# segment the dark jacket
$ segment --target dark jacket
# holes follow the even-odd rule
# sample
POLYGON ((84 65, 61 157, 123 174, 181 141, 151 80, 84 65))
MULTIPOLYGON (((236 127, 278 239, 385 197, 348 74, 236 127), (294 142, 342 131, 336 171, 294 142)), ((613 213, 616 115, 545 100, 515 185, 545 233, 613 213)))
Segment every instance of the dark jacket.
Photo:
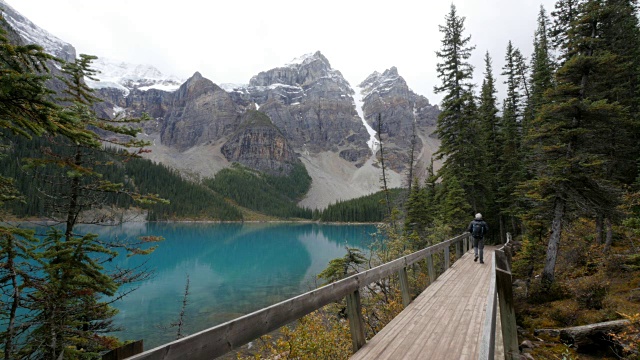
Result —
POLYGON ((476 238, 482 239, 488 232, 489 228, 487 224, 484 220, 478 220, 474 219, 469 225, 468 227, 468 231, 469 233, 473 233, 473 227, 474 223, 476 223, 480 224, 483 228, 482 236, 476 238))

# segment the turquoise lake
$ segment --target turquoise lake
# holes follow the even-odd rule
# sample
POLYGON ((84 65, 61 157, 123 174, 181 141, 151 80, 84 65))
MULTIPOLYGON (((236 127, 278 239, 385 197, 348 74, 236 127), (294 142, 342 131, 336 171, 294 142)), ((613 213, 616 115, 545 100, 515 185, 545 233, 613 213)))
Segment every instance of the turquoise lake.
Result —
POLYGON ((227 321, 313 289, 317 284, 316 275, 324 269, 331 259, 344 256, 346 245, 367 251, 377 227, 373 225, 338 225, 285 223, 234 224, 172 223, 128 223, 120 226, 82 227, 81 232, 98 233, 102 239, 132 239, 142 235, 157 235, 166 238, 150 256, 118 257, 112 264, 130 268, 146 262, 145 267, 154 272, 153 277, 136 285, 138 289, 113 304, 119 311, 114 323, 125 330, 114 333, 118 338, 133 340, 144 339, 146 349, 174 340, 178 329, 167 327, 179 318, 187 276, 190 282, 184 332, 190 334, 227 321))

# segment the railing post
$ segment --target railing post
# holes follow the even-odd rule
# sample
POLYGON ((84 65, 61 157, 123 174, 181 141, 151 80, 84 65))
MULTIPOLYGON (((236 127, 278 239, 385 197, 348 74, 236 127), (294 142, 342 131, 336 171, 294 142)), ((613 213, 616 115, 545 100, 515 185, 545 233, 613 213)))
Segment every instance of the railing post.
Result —
POLYGON ((356 292, 351 293, 346 297, 347 303, 347 313, 349 321, 352 340, 352 348, 354 353, 358 351, 366 342, 364 327, 364 321, 362 316, 361 305, 359 290, 354 291, 356 292))
POLYGON ((468 243, 468 237, 465 237, 463 240, 463 250, 465 253, 469 250, 468 243))
POLYGON ((411 299, 409 285, 407 272, 406 267, 403 267, 398 273, 399 277, 402 297, 403 301, 403 305, 405 309, 411 302, 411 299))
POLYGON ((446 271, 450 266, 450 251, 449 246, 446 246, 444 249, 444 270, 446 271))
POLYGON ((484 326, 482 333, 482 339, 478 351, 478 360, 493 360, 495 354, 496 322, 497 315, 496 313, 497 307, 495 274, 496 266, 495 255, 491 262, 491 277, 488 292, 486 311, 484 326))
POLYGON ((500 250, 496 250, 494 254, 496 259, 496 288, 498 295, 502 332, 504 344, 505 360, 512 360, 519 359, 519 353, 517 333, 512 287, 512 277, 510 272, 505 270, 508 266, 507 258, 504 252, 500 250))
POLYGON ((110 351, 101 357, 102 360, 121 360, 139 354, 143 352, 143 340, 139 340, 134 342, 133 342, 110 351))
POLYGON ((430 285, 431 284, 436 281, 436 274, 434 266, 433 255, 434 254, 429 254, 426 258, 427 263, 428 273, 430 281, 430 285))

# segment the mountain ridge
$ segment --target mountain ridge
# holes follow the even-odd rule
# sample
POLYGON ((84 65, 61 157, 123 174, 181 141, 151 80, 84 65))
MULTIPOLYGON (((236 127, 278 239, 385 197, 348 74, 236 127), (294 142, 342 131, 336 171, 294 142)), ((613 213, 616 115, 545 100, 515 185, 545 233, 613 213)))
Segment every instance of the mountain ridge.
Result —
MULTIPOLYGON (((408 161, 407 154, 415 123, 419 162, 425 163, 437 147, 438 141, 433 135, 438 109, 423 96, 413 93, 394 66, 382 73, 374 72, 354 88, 319 50, 299 57, 282 66, 260 72, 251 77, 247 85, 216 84, 197 72, 186 81, 163 74, 151 66, 128 64, 106 59, 96 61, 100 82, 87 82, 105 102, 95 106, 101 116, 110 117, 123 113, 136 116, 146 112, 154 119, 144 124, 142 136, 153 141, 150 158, 196 178, 209 177, 236 161, 265 172, 288 168, 282 165, 302 161, 313 180, 311 189, 300 205, 323 208, 334 202, 372 193, 379 189, 380 170, 374 155, 376 148, 377 113, 382 116, 383 142, 390 186, 403 186, 408 161), (273 126, 247 125, 246 114, 256 110, 265 114, 273 126), (278 150, 269 146, 269 141, 278 145, 278 150)), ((61 40, 57 44, 68 50, 61 40)), ((420 175, 421 164, 414 173, 420 175)), ((34 30, 41 35, 47 32, 34 30)))

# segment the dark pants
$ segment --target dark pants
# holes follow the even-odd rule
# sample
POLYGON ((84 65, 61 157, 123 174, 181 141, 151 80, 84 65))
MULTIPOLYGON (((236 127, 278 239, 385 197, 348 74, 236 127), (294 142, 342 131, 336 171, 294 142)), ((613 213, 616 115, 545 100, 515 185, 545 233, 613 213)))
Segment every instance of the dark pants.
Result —
POLYGON ((483 261, 484 238, 473 238, 473 242, 474 252, 475 256, 480 258, 480 261, 483 261))

